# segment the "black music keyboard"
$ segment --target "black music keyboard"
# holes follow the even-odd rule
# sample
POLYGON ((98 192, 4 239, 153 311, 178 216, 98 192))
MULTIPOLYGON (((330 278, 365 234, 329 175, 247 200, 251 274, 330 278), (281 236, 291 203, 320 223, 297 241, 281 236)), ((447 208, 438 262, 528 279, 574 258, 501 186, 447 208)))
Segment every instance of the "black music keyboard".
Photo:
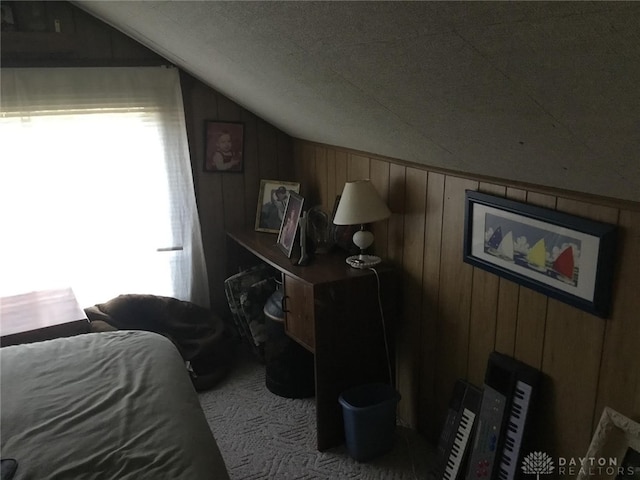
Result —
POLYGON ((451 453, 447 462, 443 476, 444 480, 456 480, 460 471, 470 438, 476 415, 475 413, 464 407, 461 417, 459 427, 454 438, 453 444, 451 449, 451 453))
POLYGON ((478 424, 466 478, 468 480, 487 479, 512 480, 520 476, 520 467, 527 420, 530 415, 533 394, 537 386, 540 372, 532 367, 503 354, 493 352, 489 358, 485 380, 485 386, 478 420, 478 424))
POLYGON ((456 480, 462 477, 466 463, 471 438, 474 430, 476 415, 480 404, 481 392, 477 387, 463 380, 458 380, 455 385, 449 408, 448 416, 443 429, 438 446, 438 451, 440 463, 437 470, 436 478, 447 480, 456 480))
POLYGON ((520 465, 523 454, 527 421, 530 417, 534 394, 539 381, 539 372, 526 364, 520 363, 516 371, 516 383, 513 391, 509 417, 506 425, 504 442, 501 454, 497 479, 502 480, 513 480, 521 476, 520 465))
POLYGON ((450 400, 446 419, 441 432, 437 447, 438 460, 440 464, 437 472, 436 477, 440 478, 450 450, 453 437, 457 428, 457 424, 468 383, 460 379, 455 382, 452 394, 450 400))

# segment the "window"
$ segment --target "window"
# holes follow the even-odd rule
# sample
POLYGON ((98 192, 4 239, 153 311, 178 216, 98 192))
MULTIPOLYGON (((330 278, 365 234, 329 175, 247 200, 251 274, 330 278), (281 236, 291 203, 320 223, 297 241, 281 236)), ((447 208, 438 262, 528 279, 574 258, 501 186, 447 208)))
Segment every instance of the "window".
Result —
POLYGON ((2 115, 0 119, 0 143, 2 150, 0 165, 0 294, 4 295, 61 286, 72 286, 82 306, 106 301, 122 293, 147 293, 174 297, 208 306, 208 289, 192 181, 177 70, 162 68, 128 69, 2 69, 2 115))

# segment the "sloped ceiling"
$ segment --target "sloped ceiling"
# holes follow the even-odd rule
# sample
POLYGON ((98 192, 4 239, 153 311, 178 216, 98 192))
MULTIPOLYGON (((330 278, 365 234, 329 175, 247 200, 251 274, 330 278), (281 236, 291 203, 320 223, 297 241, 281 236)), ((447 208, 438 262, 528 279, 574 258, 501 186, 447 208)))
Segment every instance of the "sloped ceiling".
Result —
POLYGON ((81 1, 73 3, 142 43, 238 103, 294 137, 366 151, 421 164, 636 201, 640 201, 640 2, 353 2, 81 1))

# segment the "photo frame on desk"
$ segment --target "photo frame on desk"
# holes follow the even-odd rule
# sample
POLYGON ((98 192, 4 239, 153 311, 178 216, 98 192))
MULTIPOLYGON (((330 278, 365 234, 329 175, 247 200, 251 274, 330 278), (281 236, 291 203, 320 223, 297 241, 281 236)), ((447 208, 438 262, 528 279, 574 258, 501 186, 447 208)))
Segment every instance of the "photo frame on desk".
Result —
POLYGON ((258 196, 258 201, 256 215, 255 230, 258 231, 278 234, 280 230, 290 192, 299 193, 300 189, 300 183, 287 181, 262 179, 258 196))
POLYGON ((290 259, 291 255, 295 241, 298 225, 302 211, 304 200, 302 196, 294 192, 290 191, 286 206, 283 220, 280 229, 277 241, 278 248, 290 259))
POLYGON ((519 284, 603 318, 608 317, 611 301, 611 288, 615 258, 616 226, 552 210, 472 191, 466 191, 463 260, 467 263, 506 278, 519 284))

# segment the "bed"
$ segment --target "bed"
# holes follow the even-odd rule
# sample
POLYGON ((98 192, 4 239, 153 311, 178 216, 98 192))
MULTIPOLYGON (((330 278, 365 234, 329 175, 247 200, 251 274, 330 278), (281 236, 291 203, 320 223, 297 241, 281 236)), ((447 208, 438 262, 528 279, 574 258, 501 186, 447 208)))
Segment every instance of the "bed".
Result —
POLYGON ((3 459, 14 458, 19 464, 13 480, 73 479, 120 480, 169 479, 229 479, 224 462, 199 403, 181 357, 173 343, 159 334, 141 331, 115 331, 88 334, 36 343, 0 348, 0 371, 1 455, 3 459))

